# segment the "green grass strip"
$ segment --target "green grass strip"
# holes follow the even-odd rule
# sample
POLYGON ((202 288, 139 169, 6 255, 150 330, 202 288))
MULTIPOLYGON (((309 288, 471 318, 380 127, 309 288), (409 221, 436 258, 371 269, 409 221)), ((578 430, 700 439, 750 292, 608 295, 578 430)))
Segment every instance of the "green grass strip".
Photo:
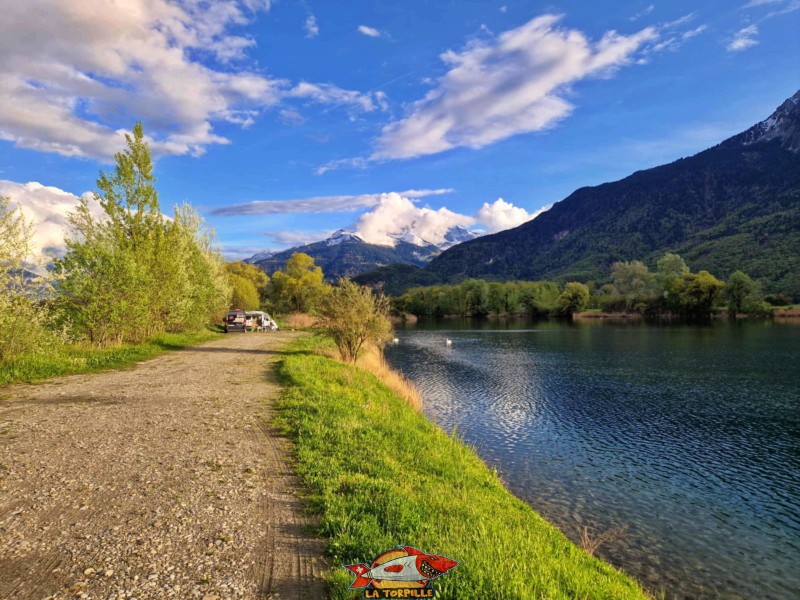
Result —
POLYGON ((441 599, 469 598, 504 599, 644 598, 648 597, 632 579, 574 545, 557 529, 505 489, 496 474, 481 461, 472 449, 444 432, 415 411, 371 374, 315 353, 320 341, 305 336, 287 348, 278 366, 285 390, 278 406, 277 424, 294 440, 299 473, 310 490, 309 507, 320 516, 320 534, 328 539, 327 549, 332 558, 331 598, 358 598, 362 593, 346 590, 353 576, 338 565, 370 561, 377 555, 398 545, 412 545, 426 552, 448 556, 460 562, 459 566, 433 583, 441 599))
POLYGON ((102 348, 91 347, 86 345, 54 344, 36 353, 24 355, 10 362, 0 363, 0 385, 21 382, 32 382, 57 376, 90 372, 123 367, 152 358, 167 351, 189 347, 215 338, 220 334, 209 329, 194 333, 166 333, 160 334, 141 344, 102 348))

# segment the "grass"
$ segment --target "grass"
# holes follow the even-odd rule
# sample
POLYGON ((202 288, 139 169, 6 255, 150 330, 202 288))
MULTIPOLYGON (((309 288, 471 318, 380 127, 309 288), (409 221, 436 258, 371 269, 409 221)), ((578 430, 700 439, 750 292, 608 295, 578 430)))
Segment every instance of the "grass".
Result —
POLYGON ((122 367, 144 360, 152 358, 164 352, 189 347, 217 337, 219 333, 214 330, 205 330, 195 333, 168 333, 160 334, 141 344, 102 348, 98 348, 83 344, 65 344, 50 346, 45 351, 21 356, 13 361, 0 364, 0 385, 21 382, 31 382, 57 376, 97 371, 122 367))
POLYGON ((275 420, 294 441, 298 471, 309 489, 309 506, 320 518, 320 533, 328 539, 327 548, 334 566, 329 579, 332 599, 357 598, 362 592, 346 590, 353 577, 338 565, 371 561, 376 555, 397 545, 409 545, 458 560, 461 565, 433 583, 441 598, 548 599, 600 598, 617 599, 647 598, 645 592, 630 578, 575 546, 558 530, 506 490, 495 473, 487 467, 467 445, 441 431, 370 372, 326 357, 317 338, 303 337, 286 350, 279 364, 279 373, 285 387, 275 420))

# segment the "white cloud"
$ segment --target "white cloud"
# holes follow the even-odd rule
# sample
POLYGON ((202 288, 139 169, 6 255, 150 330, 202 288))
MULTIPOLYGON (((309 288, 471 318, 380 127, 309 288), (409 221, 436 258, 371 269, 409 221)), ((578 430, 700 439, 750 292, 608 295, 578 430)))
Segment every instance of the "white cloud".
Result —
POLYGON ((639 12, 630 17, 630 21, 635 21, 652 13, 656 6, 651 4, 639 12))
POLYGON ((381 33, 377 29, 364 25, 359 25, 357 29, 360 33, 366 36, 376 38, 381 37, 381 33))
POLYGON ((447 231, 456 226, 471 226, 476 222, 474 218, 453 212, 446 208, 434 209, 416 206, 409 198, 397 193, 383 194, 377 206, 372 210, 360 216, 355 226, 355 232, 368 243, 383 245, 394 245, 395 240, 390 234, 404 232, 418 237, 430 243, 439 244, 444 242, 447 231))
POLYGON ((307 121, 300 113, 293 109, 288 108, 286 109, 282 109, 279 113, 280 118, 283 123, 287 125, 294 126, 298 126, 303 124, 307 121))
MULTIPOLYGON (((256 42, 240 30, 271 5, 267 0, 134 0, 118 1, 30 0, 4 3, 0 33, 0 138, 25 148, 65 155, 111 160, 124 146, 123 130, 132 126, 132 118, 143 120, 156 154, 202 154, 207 146, 230 141, 214 132, 214 124, 225 122, 247 127, 263 109, 303 95, 288 81, 271 78, 241 63, 256 42)), ((373 95, 364 96, 326 84, 323 93, 305 97, 316 102, 343 102, 372 111, 373 95)))
POLYGON ((306 38, 312 38, 316 37, 319 33, 319 28, 316 21, 316 17, 312 14, 307 17, 305 22, 304 27, 306 31, 306 38))
MULTIPOLYGON (((263 214, 350 212, 376 206, 387 193, 310 197, 302 199, 263 201, 254 201, 213 210, 212 214, 219 216, 254 215, 263 214)), ((419 198, 450 193, 452 188, 408 190, 397 193, 405 198, 419 198)))
POLYGON ((487 227, 489 233, 493 233, 504 230, 516 227, 535 218, 540 214, 548 210, 553 205, 549 205, 531 213, 520 207, 515 206, 499 197, 494 203, 484 203, 478 211, 477 218, 479 222, 487 227))
POLYGON ((386 95, 382 92, 361 93, 356 91, 343 89, 331 84, 318 84, 306 82, 301 82, 282 93, 284 98, 307 99, 319 103, 337 106, 346 105, 357 108, 365 112, 371 112, 379 108, 385 111, 386 103, 386 95))
MULTIPOLYGON (((0 180, 0 196, 11 198, 11 206, 20 208, 25 220, 32 225, 32 252, 36 259, 44 253, 60 255, 66 250, 65 240, 68 230, 68 214, 76 208, 80 200, 78 196, 55 187, 45 186, 37 182, 20 183, 6 180, 0 180)), ((100 217, 103 213, 98 203, 90 201, 90 208, 95 216, 100 217)), ((84 196, 93 197, 88 191, 84 196)))
POLYGON ((451 68, 424 98, 413 104, 409 116, 385 126, 373 152, 372 159, 398 159, 438 153, 457 147, 479 148, 517 134, 538 131, 552 126, 571 112, 574 107, 564 98, 570 85, 589 76, 608 76, 622 66, 636 62, 636 54, 659 38, 656 28, 648 27, 628 36, 610 30, 598 41, 591 43, 581 31, 557 27, 561 16, 546 15, 534 19, 522 26, 505 32, 490 41, 474 40, 461 52, 447 51, 441 57, 451 68))
POLYGON ((313 172, 317 175, 323 175, 328 172, 344 167, 363 169, 367 168, 369 162, 366 158, 360 157, 352 157, 354 158, 334 159, 316 168, 313 172))
POLYGON ((265 232, 264 235, 270 238, 278 244, 282 246, 289 247, 304 245, 329 237, 335 230, 312 231, 292 230, 281 231, 265 232))
POLYGON ((704 24, 699 26, 694 29, 687 31, 682 34, 682 39, 687 40, 692 38, 702 33, 707 30, 707 25, 704 24))
POLYGON ((751 25, 741 29, 735 33, 733 37, 726 47, 729 52, 736 52, 741 51, 758 44, 759 42, 757 38, 759 31, 757 25, 751 25))

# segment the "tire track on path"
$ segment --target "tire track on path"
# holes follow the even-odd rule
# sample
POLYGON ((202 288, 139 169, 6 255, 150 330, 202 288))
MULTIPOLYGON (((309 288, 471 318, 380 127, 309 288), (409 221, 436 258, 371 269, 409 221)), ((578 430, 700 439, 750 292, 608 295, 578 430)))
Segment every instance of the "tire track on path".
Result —
POLYGON ((272 372, 278 349, 294 335, 283 331, 259 334, 229 335, 200 346, 170 353, 128 369, 55 379, 40 384, 0 387, 0 533, 0 598, 320 598, 324 596, 323 542, 309 534, 311 522, 302 507, 302 489, 289 464, 288 443, 267 425, 278 388, 272 372))

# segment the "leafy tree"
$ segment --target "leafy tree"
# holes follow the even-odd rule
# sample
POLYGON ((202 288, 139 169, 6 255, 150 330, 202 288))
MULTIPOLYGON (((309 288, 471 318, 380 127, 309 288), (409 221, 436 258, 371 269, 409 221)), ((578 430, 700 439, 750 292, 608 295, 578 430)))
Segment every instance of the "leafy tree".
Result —
POLYGON ((747 305, 755 300, 755 296, 757 292, 757 284, 747 275, 741 271, 736 270, 729 278, 723 291, 728 302, 729 315, 735 318, 736 314, 742 311, 747 305))
POLYGON ((315 312, 320 302, 330 291, 330 286, 324 282, 324 275, 321 268, 315 265, 314 259, 305 253, 294 253, 287 261, 283 270, 275 272, 270 281, 268 295, 272 302, 281 310, 297 312, 315 312))
POLYGON ((674 281, 691 271, 683 259, 679 255, 672 253, 667 253, 657 261, 657 269, 656 278, 662 291, 667 291, 674 281))
POLYGON ((559 296, 557 302, 557 309, 560 314, 565 315, 570 315, 583 309, 587 304, 589 297, 589 290, 586 285, 578 282, 570 282, 565 285, 564 290, 559 296))
POLYGON ((679 311, 690 316, 708 316, 712 308, 725 284, 707 271, 703 270, 695 274, 691 273, 685 274, 674 282, 669 291, 676 301, 679 311))
POLYGON ((92 215, 88 199, 84 199, 70 216, 71 233, 66 241, 67 253, 55 264, 60 276, 59 301, 74 332, 98 344, 138 342, 160 331, 177 331, 200 326, 227 303, 229 289, 222 274, 222 262, 199 215, 188 205, 176 207, 174 220, 161 215, 150 153, 141 124, 137 122, 132 135, 126 135, 127 150, 116 154, 116 167, 112 174, 101 173, 94 198, 105 214, 99 220, 92 215))
POLYGON ((649 271, 646 265, 639 261, 631 261, 629 262, 615 262, 612 267, 612 280, 617 294, 625 299, 626 309, 641 308, 654 294, 654 277, 649 271))
POLYGON ((255 310, 259 308, 267 296, 269 278, 266 273, 257 267, 241 261, 225 263, 225 268, 233 293, 230 304, 230 308, 240 308, 244 310, 255 310))
POLYGON ((340 279, 336 287, 322 299, 320 307, 320 317, 318 324, 323 334, 331 338, 336 345, 343 361, 355 363, 361 348, 368 341, 381 345, 390 339, 392 334, 392 327, 388 317, 389 301, 383 294, 377 295, 370 290, 346 279, 340 279))
POLYGON ((40 346, 44 338, 42 327, 44 320, 43 315, 36 302, 36 295, 39 290, 38 281, 30 281, 35 275, 27 270, 30 254, 31 227, 18 209, 10 209, 10 199, 0 197, 0 362, 8 361, 40 346))

